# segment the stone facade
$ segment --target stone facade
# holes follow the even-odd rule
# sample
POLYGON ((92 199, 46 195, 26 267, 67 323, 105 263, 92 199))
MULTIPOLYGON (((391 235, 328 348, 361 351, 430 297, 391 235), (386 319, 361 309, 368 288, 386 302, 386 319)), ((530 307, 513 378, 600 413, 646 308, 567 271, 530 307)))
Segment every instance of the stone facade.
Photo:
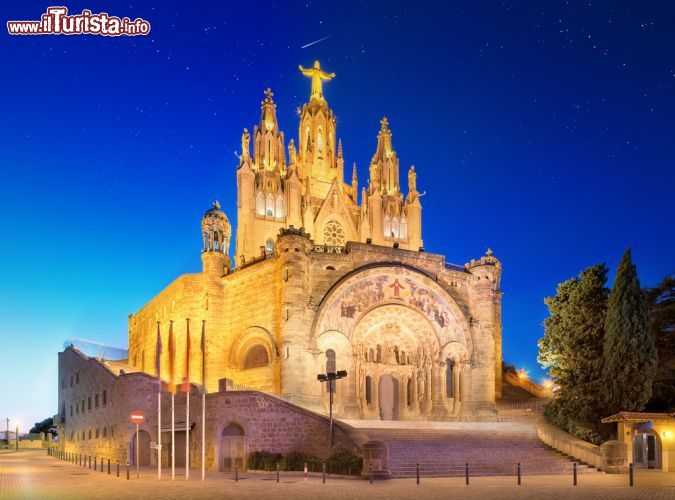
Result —
MULTIPOLYGON (((72 346, 59 355, 59 376, 62 381, 59 391, 60 412, 55 416, 60 436, 59 446, 62 450, 106 460, 135 463, 135 425, 130 422, 131 412, 141 411, 145 416, 145 422, 139 426, 139 464, 156 465, 157 453, 151 450, 151 443, 157 443, 157 397, 159 389, 157 379, 119 362, 88 358, 72 346)), ((224 383, 219 390, 205 395, 206 408, 205 437, 205 462, 207 470, 219 471, 230 470, 236 462, 242 471, 246 469, 247 456, 251 451, 266 450, 284 455, 298 451, 308 455, 326 458, 330 453, 328 445, 328 419, 261 392, 242 391, 226 392, 224 383)), ((190 385, 190 462, 194 468, 201 466, 202 396, 197 386, 190 385)), ((185 463, 186 392, 177 391, 174 397, 176 466, 183 467, 185 463)), ((162 411, 162 466, 171 466, 171 397, 167 384, 163 382, 161 395, 162 411)), ((352 450, 353 442, 345 426, 336 426, 334 433, 335 443, 352 450)))
POLYGON ((334 77, 320 70, 318 63, 302 72, 312 78, 312 95, 301 111, 298 150, 291 140, 286 157, 284 138, 276 119, 276 105, 268 88, 261 106, 261 119, 251 136, 245 128, 237 174, 238 195, 235 264, 233 268, 229 256, 230 222, 216 201, 202 221, 202 272, 179 277, 129 319, 129 363, 138 371, 160 376, 165 380, 202 382, 203 372, 208 392, 217 391, 219 379, 227 378, 242 386, 262 390, 313 411, 328 412, 329 392, 316 379, 317 373, 347 369, 348 377, 335 384, 335 414, 345 418, 433 420, 495 420, 495 399, 501 392, 501 264, 491 253, 461 266, 446 263, 442 255, 427 253, 422 247, 420 198, 414 166, 408 172, 408 193, 403 197, 399 181, 399 165, 387 119, 382 120, 368 180, 358 204, 358 182, 355 168, 350 185, 343 182, 343 147, 336 143, 335 119, 321 91, 321 83, 334 77), (159 335, 163 347, 157 361, 159 335), (201 352, 202 329, 205 349, 201 352))

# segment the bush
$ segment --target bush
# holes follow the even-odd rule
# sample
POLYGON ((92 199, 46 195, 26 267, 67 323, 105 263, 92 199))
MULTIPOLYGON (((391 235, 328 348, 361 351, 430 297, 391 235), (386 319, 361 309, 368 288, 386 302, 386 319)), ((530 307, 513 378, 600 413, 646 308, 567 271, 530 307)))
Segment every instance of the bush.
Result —
POLYGON ((349 450, 340 446, 336 446, 332 450, 330 457, 326 461, 327 470, 335 474, 360 474, 363 466, 363 461, 362 457, 356 456, 349 450))
POLYGON ((248 468, 254 470, 269 470, 267 471, 275 470, 277 461, 282 460, 282 455, 278 453, 273 453, 266 450, 256 451, 249 453, 248 468))
POLYGON ((310 471, 313 471, 312 464, 316 469, 316 464, 320 464, 321 462, 319 458, 297 451, 295 451, 282 458, 280 468, 285 471, 302 471, 304 468, 304 464, 307 463, 310 471))

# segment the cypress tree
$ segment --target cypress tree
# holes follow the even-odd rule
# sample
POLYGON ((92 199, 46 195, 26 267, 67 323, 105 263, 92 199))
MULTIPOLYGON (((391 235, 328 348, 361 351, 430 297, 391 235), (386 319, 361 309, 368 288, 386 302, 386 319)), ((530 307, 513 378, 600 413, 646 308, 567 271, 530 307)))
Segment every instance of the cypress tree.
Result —
POLYGON ((546 406, 545 415, 550 422, 581 438, 595 442, 602 441, 598 426, 602 411, 600 394, 602 390, 602 362, 604 327, 607 296, 606 282, 607 268, 603 263, 583 270, 577 278, 566 281, 558 286, 556 296, 545 300, 551 314, 544 322, 545 334, 539 343, 539 362, 545 367, 549 367, 551 375, 555 377, 558 388, 556 399, 546 406))
POLYGON ((657 355, 653 337, 650 331, 647 300, 640 286, 635 266, 632 261, 630 249, 626 249, 617 270, 616 277, 608 300, 603 351, 604 362, 603 375, 605 387, 605 410, 607 415, 622 411, 641 411, 652 395, 652 385, 657 365, 657 355))

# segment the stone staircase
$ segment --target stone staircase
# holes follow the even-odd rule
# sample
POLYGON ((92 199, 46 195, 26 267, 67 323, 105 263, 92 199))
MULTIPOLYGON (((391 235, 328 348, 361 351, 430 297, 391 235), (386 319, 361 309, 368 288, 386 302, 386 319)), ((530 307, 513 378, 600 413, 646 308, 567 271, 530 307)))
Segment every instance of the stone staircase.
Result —
MULTIPOLYGON (((350 420, 345 422, 367 435, 370 439, 385 442, 389 448, 389 467, 392 477, 415 477, 418 462, 422 477, 463 476, 468 462, 471 476, 502 475, 517 475, 517 463, 521 463, 521 475, 562 474, 573 474, 573 461, 538 440, 535 424, 526 422, 497 422, 483 423, 461 422, 391 422, 350 420)), ((576 470, 580 474, 598 472, 595 468, 579 463, 576 470)))

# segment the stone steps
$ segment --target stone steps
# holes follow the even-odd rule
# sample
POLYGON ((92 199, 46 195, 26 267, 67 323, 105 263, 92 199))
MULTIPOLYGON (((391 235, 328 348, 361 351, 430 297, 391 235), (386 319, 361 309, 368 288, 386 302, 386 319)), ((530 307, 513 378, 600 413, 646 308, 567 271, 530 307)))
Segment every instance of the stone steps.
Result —
MULTIPOLYGON (((385 442, 389 449, 389 469, 392 477, 415 477, 419 463, 421 477, 465 476, 465 464, 469 463, 470 476, 507 475, 516 476, 517 464, 521 464, 521 475, 564 474, 573 475, 573 462, 538 439, 535 425, 521 422, 516 424, 503 422, 485 424, 469 423, 416 423, 417 427, 409 422, 401 423, 400 428, 393 422, 385 422, 380 428, 376 422, 369 421, 357 427, 371 439, 385 442)), ((578 463, 577 474, 598 473, 594 468, 578 463)))

